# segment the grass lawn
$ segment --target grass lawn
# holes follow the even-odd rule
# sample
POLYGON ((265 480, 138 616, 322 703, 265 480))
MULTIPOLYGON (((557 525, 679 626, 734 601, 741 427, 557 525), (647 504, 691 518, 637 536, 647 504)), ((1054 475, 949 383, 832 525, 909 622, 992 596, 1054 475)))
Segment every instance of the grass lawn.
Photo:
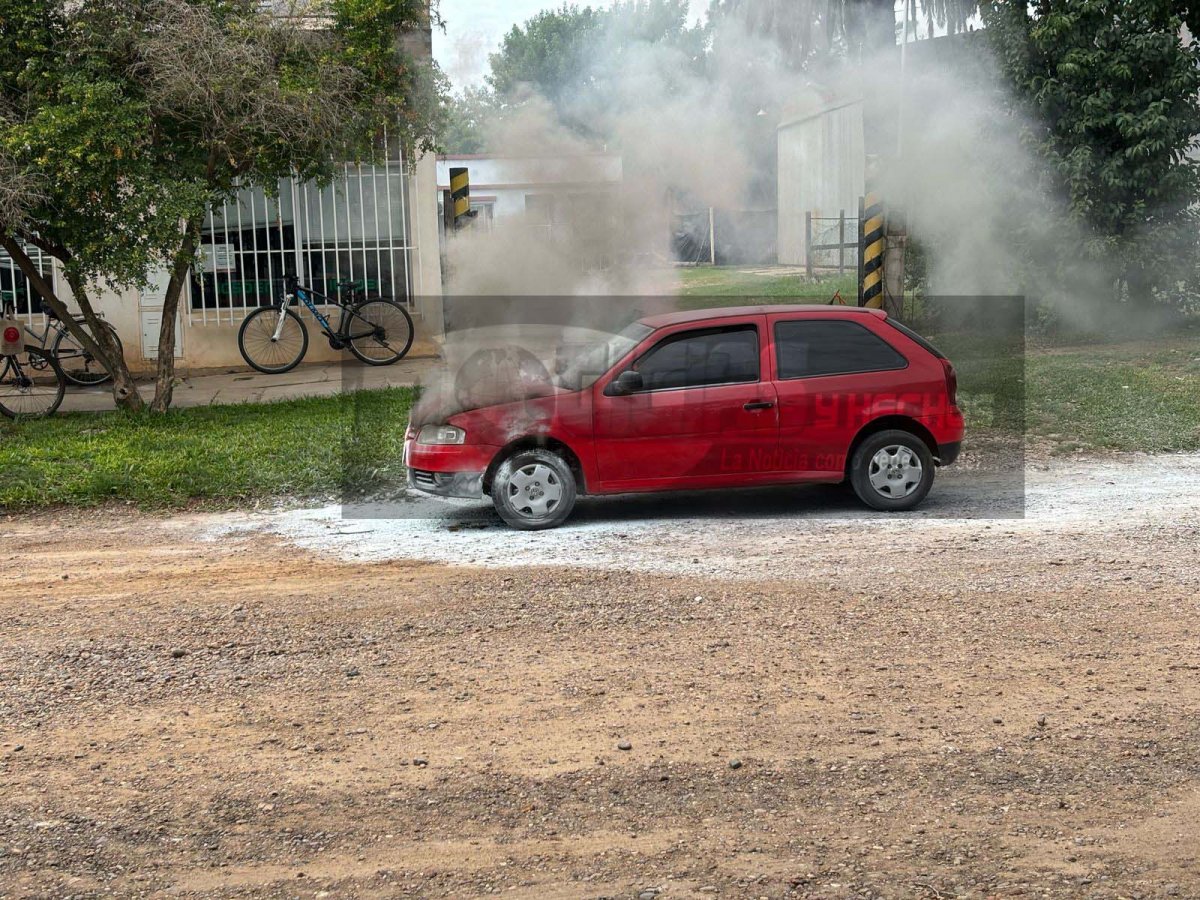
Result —
MULTIPOLYGON (((1107 450, 1154 452, 1200 450, 1200 330, 1158 340, 1052 348, 1030 346, 1026 351, 1024 419, 1027 433, 1056 452, 1107 450)), ((704 267, 680 268, 682 308, 708 308, 741 303, 826 303, 837 289, 850 304, 856 301, 856 275, 828 276, 809 279, 795 267, 704 267)), ((960 359, 960 384, 969 418, 974 394, 987 393, 996 385, 1015 386, 1006 365, 987 367, 1005 371, 977 371, 960 359)), ((997 396, 994 400, 1002 407, 1014 397, 997 396)))
POLYGON ((1031 349, 1027 355, 1027 433, 1046 441, 1058 452, 1099 449, 1154 452, 1200 450, 1200 332, 1154 341, 1053 349, 1031 349))
POLYGON ((855 275, 851 273, 841 276, 826 276, 810 279, 805 276, 802 269, 791 267, 705 267, 681 267, 678 272, 681 283, 680 306, 687 309, 707 308, 730 305, 731 301, 742 300, 746 303, 828 303, 837 289, 850 304, 856 301, 857 293, 855 275))
MULTIPOLYGON (((415 390, 396 388, 344 396, 295 400, 263 405, 236 405, 174 410, 164 416, 78 413, 18 424, 0 421, 0 511, 54 505, 92 505, 108 501, 131 502, 144 507, 172 507, 198 502, 213 506, 234 506, 260 499, 331 496, 388 490, 403 484, 402 439, 415 390)), ((1069 453, 1081 450, 1168 451, 1200 450, 1200 331, 1149 342, 1029 349, 1026 355, 1024 418, 1028 435, 1053 452, 1069 453)), ((980 438, 987 438, 989 423, 1003 430, 1019 401, 1020 361, 1003 359, 976 361, 966 351, 959 360, 962 403, 980 438)))
POLYGON ((299 399, 263 405, 246 404, 172 410, 164 416, 77 413, 17 424, 0 419, 0 508, 36 507, 56 504, 89 505, 110 500, 130 501, 146 507, 175 506, 198 499, 225 506, 260 498, 338 494, 345 490, 377 490, 403 483, 402 435, 416 391, 406 387, 333 397, 299 399))

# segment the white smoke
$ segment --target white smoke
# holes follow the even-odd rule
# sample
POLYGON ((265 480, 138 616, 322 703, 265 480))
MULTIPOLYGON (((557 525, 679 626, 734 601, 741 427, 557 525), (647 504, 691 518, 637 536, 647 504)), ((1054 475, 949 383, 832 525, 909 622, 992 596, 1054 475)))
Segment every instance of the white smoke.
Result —
POLYGON ((760 127, 785 100, 811 90, 807 78, 783 66, 774 41, 750 36, 729 21, 704 59, 685 46, 637 39, 616 19, 596 43, 587 78, 566 91, 555 106, 531 92, 490 124, 489 156, 536 157, 546 165, 563 167, 584 154, 606 152, 620 156, 622 177, 609 208, 573 211, 568 228, 552 243, 529 221, 504 220, 490 234, 471 228, 449 242, 449 294, 674 294, 676 283, 670 257, 670 215, 673 207, 742 209, 751 184, 771 168, 774 129, 760 127), (579 124, 584 123, 589 136, 580 136, 579 124))
POLYGON ((1014 113, 986 56, 973 56, 965 73, 950 57, 939 64, 910 66, 903 76, 896 66, 886 81, 893 86, 890 107, 903 113, 903 129, 894 152, 886 153, 878 170, 880 191, 893 207, 906 212, 909 236, 919 243, 925 256, 928 292, 943 295, 1028 295, 1050 303, 1071 325, 1093 326, 1098 298, 1110 291, 1114 275, 1100 260, 1085 261, 1088 233, 1069 216, 1066 199, 1057 192, 1045 162, 1023 140, 1030 123, 1014 113))
MULTIPOLYGON (((784 63, 775 41, 748 33, 733 19, 717 23, 710 51, 702 61, 680 46, 636 40, 614 29, 596 44, 592 77, 552 103, 532 91, 491 123, 490 155, 515 158, 514 167, 535 160, 547 181, 568 181, 573 162, 600 151, 620 156, 622 175, 608 207, 582 206, 553 236, 535 220, 506 219, 489 231, 475 226, 448 238, 447 294, 463 296, 673 296, 677 283, 670 252, 670 216, 675 204, 733 209, 745 206, 749 190, 775 165, 776 128, 788 108, 829 106, 831 99, 863 100, 870 153, 879 155, 875 182, 891 209, 905 212, 911 236, 923 249, 930 293, 984 295, 1031 293, 1054 301, 1072 324, 1087 324, 1097 296, 1110 289, 1112 274, 1062 250, 1087 243, 1088 236, 1072 224, 1062 199, 1052 192, 1045 166, 1022 140, 1026 123, 1011 113, 994 70, 972 57, 968 76, 951 54, 912 56, 901 73, 899 55, 872 62, 871 78, 843 63, 801 74, 784 63)), ((470 329, 470 341, 449 356, 469 357, 488 346, 489 332, 466 320, 457 327, 470 329)), ((526 345, 552 372, 555 335, 541 335, 526 345)), ((522 327, 505 331, 506 346, 521 342, 522 327)), ((608 327, 585 317, 582 328, 608 327)))

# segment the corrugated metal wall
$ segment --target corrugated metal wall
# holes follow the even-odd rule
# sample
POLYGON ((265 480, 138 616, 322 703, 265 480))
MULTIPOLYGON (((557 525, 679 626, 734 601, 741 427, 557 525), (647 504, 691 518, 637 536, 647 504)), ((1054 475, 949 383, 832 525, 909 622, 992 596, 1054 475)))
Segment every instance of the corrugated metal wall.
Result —
POLYGON ((785 123, 778 130, 778 257, 780 264, 805 265, 805 212, 811 212, 814 217, 837 218, 843 208, 849 218, 856 218, 859 197, 863 195, 865 163, 862 105, 861 101, 847 102, 843 101, 785 123))

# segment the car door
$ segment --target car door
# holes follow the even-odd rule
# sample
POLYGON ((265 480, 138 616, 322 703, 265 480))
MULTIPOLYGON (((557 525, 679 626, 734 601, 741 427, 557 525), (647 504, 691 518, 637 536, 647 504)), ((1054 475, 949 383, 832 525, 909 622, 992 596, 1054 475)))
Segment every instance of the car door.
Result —
POLYGON ((739 483, 772 471, 778 424, 774 388, 763 373, 767 371, 766 343, 763 339, 765 316, 747 316, 714 324, 678 326, 654 337, 627 366, 642 375, 643 388, 627 395, 614 394, 613 384, 620 372, 615 370, 596 383, 593 408, 596 458, 600 480, 607 490, 632 490, 739 483))
POLYGON ((785 473, 815 475, 843 472, 846 452, 857 431, 882 407, 888 405, 888 396, 899 396, 909 389, 906 376, 907 359, 863 322, 820 314, 771 316, 774 373, 780 422, 779 465, 785 473))

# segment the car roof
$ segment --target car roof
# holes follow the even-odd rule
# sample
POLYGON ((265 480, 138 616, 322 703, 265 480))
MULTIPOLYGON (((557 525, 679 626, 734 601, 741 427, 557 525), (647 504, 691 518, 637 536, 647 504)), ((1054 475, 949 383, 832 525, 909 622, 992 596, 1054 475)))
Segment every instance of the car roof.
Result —
POLYGON ((778 305, 760 305, 688 310, 653 315, 642 318, 640 322, 655 329, 673 325, 694 322, 720 321, 721 319, 754 315, 784 314, 801 312, 819 314, 823 317, 842 318, 852 318, 862 316, 873 316, 877 318, 886 318, 886 313, 877 309, 847 306, 833 306, 826 304, 780 304, 778 305))

